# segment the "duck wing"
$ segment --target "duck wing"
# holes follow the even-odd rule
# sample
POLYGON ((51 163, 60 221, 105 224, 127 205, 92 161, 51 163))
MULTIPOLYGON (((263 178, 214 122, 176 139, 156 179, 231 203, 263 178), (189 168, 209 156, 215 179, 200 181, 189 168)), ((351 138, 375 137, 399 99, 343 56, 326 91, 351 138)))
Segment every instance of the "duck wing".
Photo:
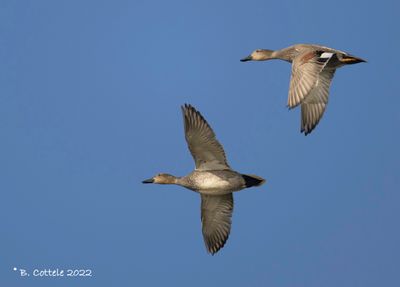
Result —
POLYGON ((324 69, 320 74, 316 84, 305 98, 301 104, 301 132, 305 132, 305 135, 309 134, 316 126, 319 122, 323 115, 328 102, 329 90, 330 85, 336 69, 324 69))
POLYGON ((231 228, 231 220, 233 209, 233 197, 232 193, 222 195, 209 195, 201 194, 201 211, 202 231, 205 244, 209 253, 214 254, 224 246, 229 236, 231 228))
POLYGON ((291 78, 289 91, 288 104, 287 104, 289 108, 294 108, 305 100, 305 98, 309 96, 311 91, 314 90, 314 93, 318 92, 318 94, 313 97, 320 97, 326 104, 328 100, 329 84, 334 72, 330 71, 324 73, 325 70, 331 70, 331 68, 327 68, 327 64, 334 58, 337 58, 336 53, 332 51, 316 50, 310 50, 299 55, 293 60, 291 78), (319 84, 319 81, 324 81, 325 83, 319 84), (326 83, 329 79, 328 85, 326 83))
POLYGON ((184 119, 184 123, 185 137, 190 151, 195 161, 196 170, 221 170, 230 169, 226 159, 225 153, 221 144, 218 142, 212 129, 207 122, 197 110, 189 104, 185 104, 182 108, 182 111, 184 119))

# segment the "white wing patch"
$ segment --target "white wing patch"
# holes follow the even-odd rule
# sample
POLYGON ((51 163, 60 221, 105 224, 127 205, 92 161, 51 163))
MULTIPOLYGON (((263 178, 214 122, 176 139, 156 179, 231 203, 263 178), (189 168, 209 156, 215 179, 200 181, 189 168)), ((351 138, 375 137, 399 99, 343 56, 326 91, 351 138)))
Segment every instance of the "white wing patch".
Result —
POLYGON ((333 53, 325 52, 321 54, 320 57, 321 58, 331 58, 333 55, 333 53))

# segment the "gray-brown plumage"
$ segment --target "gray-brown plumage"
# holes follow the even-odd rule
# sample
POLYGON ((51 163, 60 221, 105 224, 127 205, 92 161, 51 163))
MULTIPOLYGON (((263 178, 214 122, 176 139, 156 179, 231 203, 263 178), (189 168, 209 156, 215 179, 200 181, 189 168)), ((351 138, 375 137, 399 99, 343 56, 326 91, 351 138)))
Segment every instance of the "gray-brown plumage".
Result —
POLYGON ((330 84, 336 69, 345 65, 365 62, 365 60, 351 55, 345 52, 330 48, 318 45, 306 44, 299 44, 275 51, 263 49, 255 50, 252 54, 240 61, 263 61, 273 59, 280 59, 292 63, 292 69, 288 100, 287 106, 291 109, 301 104, 301 131, 306 135, 310 133, 316 126, 324 114, 328 101, 330 84))
POLYGON ((220 250, 225 244, 229 236, 231 228, 231 220, 233 209, 233 192, 254 186, 258 186, 266 182, 263 178, 253 175, 247 175, 241 174, 231 169, 228 164, 226 158, 222 145, 217 140, 213 131, 201 114, 192 106, 187 104, 182 107, 184 122, 185 137, 190 151, 195 162, 196 169, 186 176, 182 177, 177 177, 167 174, 159 174, 142 182, 146 183, 171 184, 180 185, 201 194, 201 217, 203 238, 207 249, 209 253, 214 254, 220 250))

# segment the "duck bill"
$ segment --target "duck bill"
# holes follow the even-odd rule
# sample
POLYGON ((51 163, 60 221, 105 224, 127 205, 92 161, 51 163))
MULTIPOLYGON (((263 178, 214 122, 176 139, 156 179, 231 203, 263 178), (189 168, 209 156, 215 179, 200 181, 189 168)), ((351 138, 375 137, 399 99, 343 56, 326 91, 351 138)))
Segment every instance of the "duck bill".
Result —
POLYGON ((252 56, 250 55, 242 59, 239 60, 242 62, 251 61, 252 60, 252 56))
POLYGON ((145 184, 151 183, 154 183, 154 179, 152 178, 144 180, 141 182, 145 184))

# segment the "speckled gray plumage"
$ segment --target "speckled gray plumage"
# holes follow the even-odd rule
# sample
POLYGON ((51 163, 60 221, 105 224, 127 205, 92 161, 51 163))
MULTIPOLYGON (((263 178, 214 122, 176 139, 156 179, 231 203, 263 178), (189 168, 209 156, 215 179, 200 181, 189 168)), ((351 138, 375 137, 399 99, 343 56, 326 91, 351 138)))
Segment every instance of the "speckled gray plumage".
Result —
POLYGON ((195 162, 196 169, 186 176, 181 177, 177 177, 167 174, 159 174, 150 179, 143 181, 143 183, 176 184, 197 192, 201 194, 201 209, 202 231, 205 244, 208 252, 214 254, 220 250, 225 244, 229 236, 231 228, 231 220, 233 209, 233 192, 238 191, 253 186, 258 186, 264 183, 264 179, 254 175, 243 175, 231 169, 228 163, 222 146, 216 138, 215 134, 207 122, 203 117, 195 108, 190 105, 183 105, 182 110, 184 122, 185 137, 190 151, 195 162))

